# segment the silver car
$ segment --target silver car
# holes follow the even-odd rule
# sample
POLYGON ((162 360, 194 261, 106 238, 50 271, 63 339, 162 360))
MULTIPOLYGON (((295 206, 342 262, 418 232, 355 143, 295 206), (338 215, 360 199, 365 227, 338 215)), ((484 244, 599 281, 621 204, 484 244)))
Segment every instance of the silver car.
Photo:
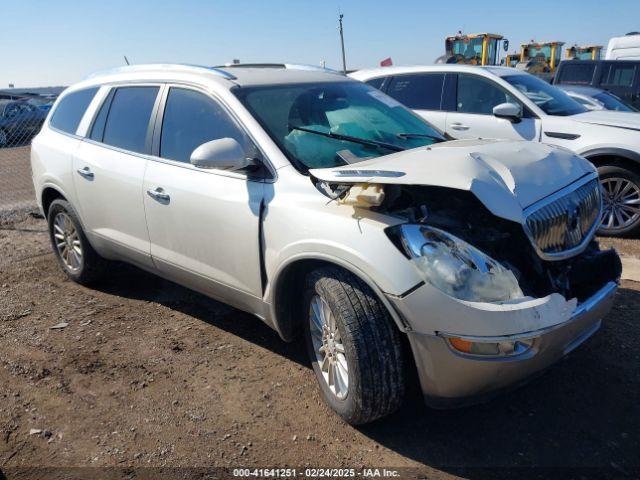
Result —
POLYGON ((593 238, 602 207, 596 170, 589 162, 565 149, 524 141, 467 140, 448 142, 441 132, 379 90, 336 73, 288 65, 216 68, 174 65, 125 67, 93 76, 68 89, 58 99, 32 147, 32 167, 37 200, 48 221, 52 247, 64 271, 73 280, 87 285, 108 274, 110 259, 127 262, 259 316, 286 341, 304 341, 325 402, 346 421, 359 425, 389 414, 401 405, 408 382, 419 381, 427 404, 443 407, 476 401, 526 379, 563 357, 594 333, 611 307, 621 270, 615 251, 601 251, 593 238), (410 361, 416 365, 419 379, 411 377, 410 361))

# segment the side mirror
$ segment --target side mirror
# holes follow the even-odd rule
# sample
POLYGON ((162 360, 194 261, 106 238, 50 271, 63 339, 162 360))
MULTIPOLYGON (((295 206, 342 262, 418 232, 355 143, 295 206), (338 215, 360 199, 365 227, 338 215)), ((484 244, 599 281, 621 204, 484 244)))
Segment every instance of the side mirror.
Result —
POLYGON ((513 103, 507 102, 495 106, 493 109, 493 115, 499 118, 503 118, 515 123, 519 122, 522 116, 521 107, 513 103))
POLYGON ((190 156, 190 163, 196 167, 208 169, 231 170, 239 170, 255 164, 253 160, 247 157, 242 147, 235 139, 229 138, 221 138, 204 143, 195 149, 190 156))

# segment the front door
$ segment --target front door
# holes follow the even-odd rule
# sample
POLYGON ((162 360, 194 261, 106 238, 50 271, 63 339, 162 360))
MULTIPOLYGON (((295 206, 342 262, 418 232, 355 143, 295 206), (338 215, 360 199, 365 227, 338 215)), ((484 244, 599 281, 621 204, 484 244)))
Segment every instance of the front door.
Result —
POLYGON ((154 143, 154 160, 149 161, 144 180, 144 202, 151 245, 151 254, 156 266, 165 276, 194 289, 240 307, 251 307, 262 295, 260 262, 260 212, 265 184, 259 179, 253 179, 245 172, 233 172, 198 168, 190 164, 191 153, 202 144, 219 138, 232 138, 238 141, 249 155, 253 145, 244 132, 221 105, 209 95, 198 90, 174 86, 167 90, 164 107, 159 114, 154 143))
POLYGON ((455 139, 466 139, 489 138, 536 141, 540 140, 540 123, 538 119, 529 118, 525 115, 519 121, 514 123, 507 119, 500 118, 493 116, 493 108, 498 105, 507 102, 522 106, 521 102, 511 95, 507 91, 490 79, 475 74, 458 74, 456 85, 456 105, 447 113, 446 126, 446 132, 455 139))

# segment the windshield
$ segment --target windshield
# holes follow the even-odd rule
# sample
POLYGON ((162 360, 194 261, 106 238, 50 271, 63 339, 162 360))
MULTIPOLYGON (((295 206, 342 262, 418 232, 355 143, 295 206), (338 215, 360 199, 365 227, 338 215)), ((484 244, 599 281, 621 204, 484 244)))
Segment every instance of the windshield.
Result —
POLYGON ((633 112, 637 112, 638 110, 631 106, 625 103, 620 99, 611 93, 605 92, 594 94, 593 98, 594 98, 603 104, 603 105, 607 110, 611 110, 633 112))
POLYGON ((273 85, 233 89, 234 93, 252 114, 297 168, 303 171, 314 168, 341 166, 407 149, 428 145, 445 140, 441 133, 393 99, 378 90, 360 82, 343 82, 273 85))
POLYGON ((501 77, 525 95, 547 114, 557 116, 569 116, 588 111, 585 107, 573 99, 562 90, 532 75, 517 74, 501 77))

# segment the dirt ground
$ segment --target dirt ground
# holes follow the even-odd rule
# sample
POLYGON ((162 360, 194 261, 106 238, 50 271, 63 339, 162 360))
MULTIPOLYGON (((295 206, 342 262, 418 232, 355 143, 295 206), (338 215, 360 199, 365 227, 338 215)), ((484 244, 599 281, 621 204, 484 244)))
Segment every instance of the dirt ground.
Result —
MULTIPOLYGON (((415 388, 399 412, 369 426, 354 428, 343 423, 322 404, 301 343, 286 344, 258 319, 131 267, 116 267, 108 281, 90 290, 68 281, 51 254, 44 221, 29 217, 8 219, 0 228, 0 430, 0 467, 10 479, 16 467, 191 467, 404 467, 424 478, 541 478, 547 478, 561 466, 564 478, 586 478, 591 475, 637 479, 640 462, 640 283, 623 281, 615 307, 598 333, 559 364, 524 387, 479 406, 443 412, 426 408, 415 388), (69 323, 65 328, 51 329, 62 322, 69 323)), ((613 242, 623 250, 628 242, 613 242)))

